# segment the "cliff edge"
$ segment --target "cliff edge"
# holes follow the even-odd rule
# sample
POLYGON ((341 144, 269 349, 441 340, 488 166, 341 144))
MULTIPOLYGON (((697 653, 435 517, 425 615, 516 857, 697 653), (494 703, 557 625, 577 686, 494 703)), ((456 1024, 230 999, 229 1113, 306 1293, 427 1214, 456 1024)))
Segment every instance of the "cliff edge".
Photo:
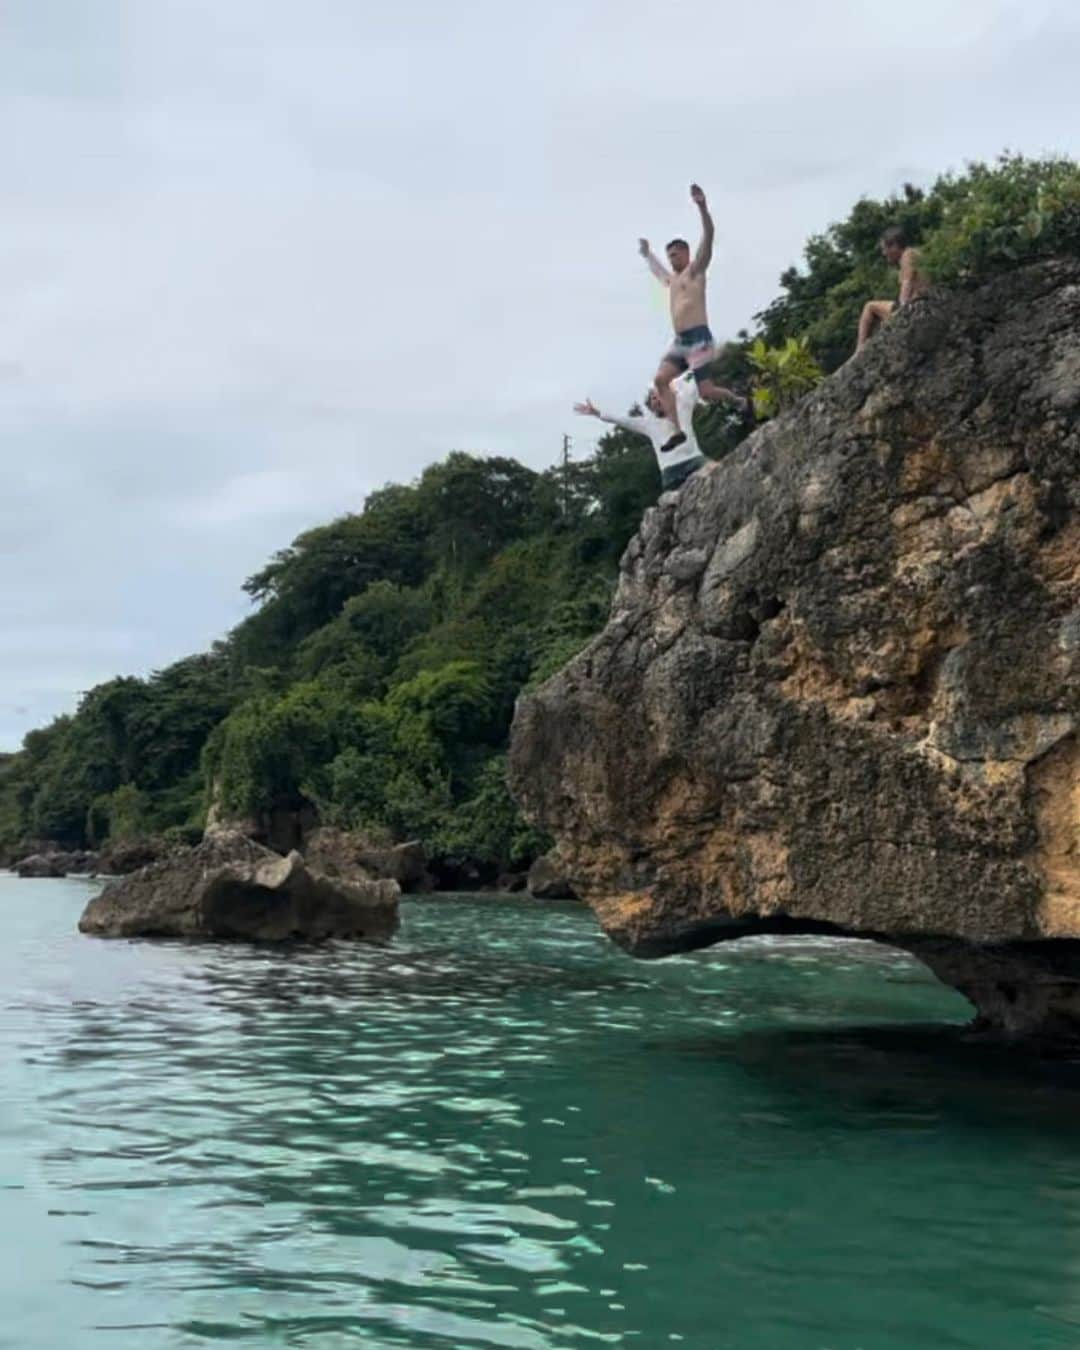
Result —
POLYGON ((725 460, 700 471, 681 492, 663 495, 626 551, 609 624, 584 652, 519 706, 511 744, 511 784, 528 817, 554 834, 572 882, 613 938, 637 956, 656 956, 760 932, 824 932, 876 938, 913 951, 974 1002, 984 1023, 1013 1034, 1080 1036, 1080 263, 1057 261, 1014 272, 969 291, 932 296, 900 314, 866 350, 790 414, 762 428, 725 460))

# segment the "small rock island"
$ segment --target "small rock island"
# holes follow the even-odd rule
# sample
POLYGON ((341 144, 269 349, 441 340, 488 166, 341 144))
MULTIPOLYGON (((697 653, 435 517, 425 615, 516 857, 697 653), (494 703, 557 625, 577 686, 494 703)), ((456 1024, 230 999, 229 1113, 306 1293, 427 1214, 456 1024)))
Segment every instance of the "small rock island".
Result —
POLYGON ((86 906, 78 926, 83 933, 101 937, 161 937, 275 942, 337 938, 380 940, 390 937, 397 927, 400 886, 394 879, 327 874, 295 851, 283 856, 231 829, 211 831, 198 846, 182 849, 110 884, 86 906))

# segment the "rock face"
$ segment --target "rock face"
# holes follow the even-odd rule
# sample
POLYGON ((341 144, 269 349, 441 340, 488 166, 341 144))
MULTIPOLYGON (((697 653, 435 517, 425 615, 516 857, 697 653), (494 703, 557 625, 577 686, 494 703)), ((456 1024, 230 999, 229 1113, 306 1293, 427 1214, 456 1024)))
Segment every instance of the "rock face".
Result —
POLYGON ((20 878, 62 878, 67 874, 65 869, 59 861, 59 855, 49 854, 34 854, 23 859, 16 864, 15 870, 20 878))
POLYGON ((90 851, 68 851, 60 849, 54 845, 36 849, 28 853, 24 850, 17 850, 14 855, 13 868, 21 878, 56 878, 71 875, 90 875, 98 870, 98 855, 90 851))
POLYGON ((82 932, 105 937, 139 936, 242 939, 259 941, 314 940, 336 937, 379 939, 389 937, 396 927, 399 889, 391 880, 361 882, 332 879, 307 867, 298 852, 283 857, 239 834, 217 833, 195 848, 187 848, 114 883, 88 904, 78 924, 82 932))
POLYGON ((758 932, 825 932, 878 938, 913 951, 975 1003, 984 1024, 1015 1034, 1080 1035, 1080 264, 1061 262, 1026 269, 967 292, 930 297, 899 315, 865 351, 799 406, 657 504, 628 548, 607 629, 565 669, 519 706, 513 735, 510 781, 527 815, 554 835, 575 887, 614 939, 639 956, 656 956, 758 932))
POLYGON ((434 883, 427 869, 427 860, 422 844, 416 841, 384 846, 374 844, 360 835, 331 827, 321 827, 311 832, 304 845, 303 854, 309 865, 329 876, 361 881, 366 880, 387 879, 396 882, 403 892, 424 892, 432 890, 434 883))
POLYGON ((318 810, 309 802, 279 798, 264 809, 245 816, 239 816, 229 811, 224 804, 221 780, 217 778, 211 782, 205 829, 205 835, 238 832, 283 855, 295 850, 304 851, 304 844, 310 834, 319 829, 318 810))
POLYGON ((68 875, 80 875, 89 876, 99 871, 100 861, 99 855, 95 851, 84 850, 63 854, 60 858, 60 863, 68 875))
POLYGON ((428 870, 426 853, 420 841, 407 841, 399 844, 366 850, 364 856, 377 875, 395 880, 405 893, 428 892, 434 889, 434 880, 428 870))
POLYGON ((376 871, 362 860, 365 852, 362 840, 349 832, 330 827, 320 827, 311 834, 304 848, 304 856, 308 865, 329 877, 358 881, 368 881, 376 879, 376 871))
POLYGON ((533 898, 543 900, 575 899, 577 896, 567 874, 567 870, 558 855, 554 850, 534 861, 528 875, 527 888, 533 898))
POLYGON ((170 852, 169 846, 161 838, 149 838, 138 840, 130 840, 107 846, 100 854, 98 860, 98 870, 109 876, 129 875, 162 859, 170 852))

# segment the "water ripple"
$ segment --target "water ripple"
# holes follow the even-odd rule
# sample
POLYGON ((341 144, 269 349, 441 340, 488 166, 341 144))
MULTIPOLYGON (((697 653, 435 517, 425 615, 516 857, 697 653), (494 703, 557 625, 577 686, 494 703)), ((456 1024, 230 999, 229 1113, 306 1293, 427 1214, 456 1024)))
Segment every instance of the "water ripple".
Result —
POLYGON ((864 944, 766 939, 642 966, 610 947, 579 908, 477 899, 410 901, 401 938, 389 949, 341 945, 290 951, 91 941, 72 929, 87 883, 0 881, 11 929, 1 965, 0 1191, 21 1259, 7 1264, 1 1344, 31 1350, 70 1344, 103 1350, 240 1341, 254 1345, 467 1347, 694 1346, 701 1350, 1073 1346, 1080 1317, 1070 1239, 1080 1231, 1080 1169, 1073 1146, 1080 1096, 1069 1066, 1030 1071, 972 1049, 952 1033, 967 1011, 911 960, 864 944))

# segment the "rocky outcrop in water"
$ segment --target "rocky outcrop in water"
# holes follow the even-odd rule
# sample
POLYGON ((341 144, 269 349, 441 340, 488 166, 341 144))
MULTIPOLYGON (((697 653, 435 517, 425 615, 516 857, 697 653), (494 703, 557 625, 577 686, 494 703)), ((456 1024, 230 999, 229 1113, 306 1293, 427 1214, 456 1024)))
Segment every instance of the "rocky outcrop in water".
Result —
POLYGON ((658 503, 627 550, 609 624, 591 646, 518 708, 511 752, 511 783, 529 818, 554 834, 573 883, 610 935, 633 953, 652 957, 758 932, 824 932, 877 938, 912 950, 974 1002, 984 1024, 1015 1034, 1080 1034, 1080 263, 1062 262, 1019 271, 967 292, 928 298, 899 315, 863 353, 799 406, 658 503))
POLYGON ((330 827, 321 827, 311 832, 303 846, 303 856, 310 866, 330 876, 362 881, 382 879, 393 880, 406 893, 431 891, 435 885, 427 869, 427 859, 422 845, 418 841, 380 845, 359 834, 330 827))
POLYGON ((564 865, 556 851, 552 850, 534 861, 528 874, 527 889, 533 898, 543 900, 577 899, 577 897, 564 865))
POLYGON ((114 883, 88 904, 79 922, 81 932, 104 937, 175 937, 275 941, 341 938, 385 939, 397 926, 399 887, 391 880, 365 881, 331 878, 308 867, 296 851, 283 857, 237 833, 217 832, 196 847, 178 850, 168 857, 114 883))
POLYGON ((58 859, 58 855, 44 854, 33 854, 17 862, 14 869, 20 878, 33 879, 61 878, 67 875, 66 869, 62 866, 58 859))
POLYGON ((22 878, 60 878, 70 875, 90 875, 96 872, 99 866, 99 856, 91 851, 69 851, 52 846, 37 849, 29 853, 19 850, 13 863, 13 869, 22 878))

